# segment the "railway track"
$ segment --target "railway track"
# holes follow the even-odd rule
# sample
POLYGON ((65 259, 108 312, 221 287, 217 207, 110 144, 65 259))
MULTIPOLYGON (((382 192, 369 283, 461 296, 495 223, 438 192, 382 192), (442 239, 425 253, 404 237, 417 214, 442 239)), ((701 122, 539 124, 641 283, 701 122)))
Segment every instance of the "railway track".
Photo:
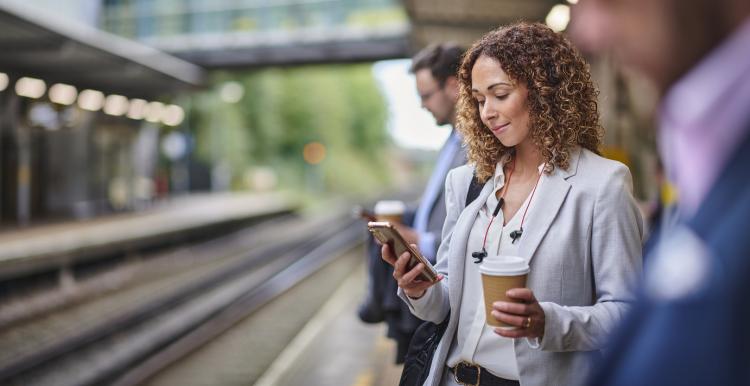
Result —
MULTIPOLYGON (((102 384, 131 385, 139 384, 160 370, 209 341, 328 263, 342 252, 355 246, 362 240, 364 233, 353 221, 342 215, 321 221, 298 225, 287 222, 278 222, 273 229, 266 228, 264 237, 247 250, 208 269, 204 267, 201 273, 167 294, 152 298, 146 298, 138 305, 79 331, 58 337, 51 343, 0 364, 0 385, 98 385, 102 384)), ((206 253, 221 246, 221 242, 211 241, 200 247, 206 253)))

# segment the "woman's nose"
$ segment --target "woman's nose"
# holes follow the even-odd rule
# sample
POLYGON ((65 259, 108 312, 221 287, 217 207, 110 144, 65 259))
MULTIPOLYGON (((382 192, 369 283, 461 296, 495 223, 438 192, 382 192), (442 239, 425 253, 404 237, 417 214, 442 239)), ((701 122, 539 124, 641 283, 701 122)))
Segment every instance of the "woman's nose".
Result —
POLYGON ((496 117, 497 114, 491 103, 490 103, 486 101, 482 106, 480 113, 482 120, 487 121, 496 117))

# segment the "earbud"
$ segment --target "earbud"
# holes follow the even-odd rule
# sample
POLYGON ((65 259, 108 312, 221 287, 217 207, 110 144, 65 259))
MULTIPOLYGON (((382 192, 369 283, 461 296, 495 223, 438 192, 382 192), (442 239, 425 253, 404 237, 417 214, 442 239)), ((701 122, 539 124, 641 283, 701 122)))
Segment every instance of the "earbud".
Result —
POLYGON ((514 244, 517 240, 517 239, 521 237, 523 233, 523 228, 520 228, 522 229, 512 231, 510 234, 510 236, 512 240, 512 244, 514 244))
POLYGON ((475 264, 478 264, 482 262, 483 260, 487 255, 487 253, 485 249, 483 247, 482 251, 473 252, 472 255, 472 256, 475 260, 474 261, 475 264))

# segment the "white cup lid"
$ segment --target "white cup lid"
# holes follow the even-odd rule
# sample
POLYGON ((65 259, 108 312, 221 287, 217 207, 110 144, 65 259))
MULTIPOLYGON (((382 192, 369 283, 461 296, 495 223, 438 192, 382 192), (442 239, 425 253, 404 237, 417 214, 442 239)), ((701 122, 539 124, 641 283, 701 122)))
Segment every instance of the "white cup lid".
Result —
POLYGON ((516 276, 526 274, 530 271, 527 261, 523 258, 515 256, 502 255, 500 256, 492 256, 484 259, 484 261, 479 266, 480 273, 491 275, 516 276))
POLYGON ((394 200, 383 200, 376 203, 374 207, 374 213, 377 215, 401 215, 405 212, 406 206, 402 201, 394 200))

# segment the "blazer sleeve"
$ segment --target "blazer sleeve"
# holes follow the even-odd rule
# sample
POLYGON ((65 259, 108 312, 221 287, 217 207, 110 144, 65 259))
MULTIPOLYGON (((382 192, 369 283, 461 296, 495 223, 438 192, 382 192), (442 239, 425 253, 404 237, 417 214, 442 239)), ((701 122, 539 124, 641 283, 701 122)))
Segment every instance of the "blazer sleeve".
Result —
POLYGON ((460 214, 464 207, 465 196, 470 180, 462 181, 461 175, 456 168, 447 174, 445 186, 445 196, 446 216, 442 232, 441 242, 437 252, 435 269, 445 277, 436 284, 430 287, 420 299, 410 299, 399 287, 398 294, 406 303, 413 314, 423 320, 439 323, 445 319, 450 309, 448 292, 449 286, 448 261, 450 253, 450 243, 454 228, 460 214))
POLYGON ((550 351, 589 351, 603 348, 612 329, 628 310, 633 300, 633 287, 642 272, 642 241, 643 227, 640 213, 632 196, 632 181, 628 169, 623 165, 618 164, 613 174, 609 173, 596 196, 593 213, 590 246, 595 292, 595 303, 590 306, 564 306, 549 302, 540 302, 545 314, 545 330, 540 349, 550 351))

